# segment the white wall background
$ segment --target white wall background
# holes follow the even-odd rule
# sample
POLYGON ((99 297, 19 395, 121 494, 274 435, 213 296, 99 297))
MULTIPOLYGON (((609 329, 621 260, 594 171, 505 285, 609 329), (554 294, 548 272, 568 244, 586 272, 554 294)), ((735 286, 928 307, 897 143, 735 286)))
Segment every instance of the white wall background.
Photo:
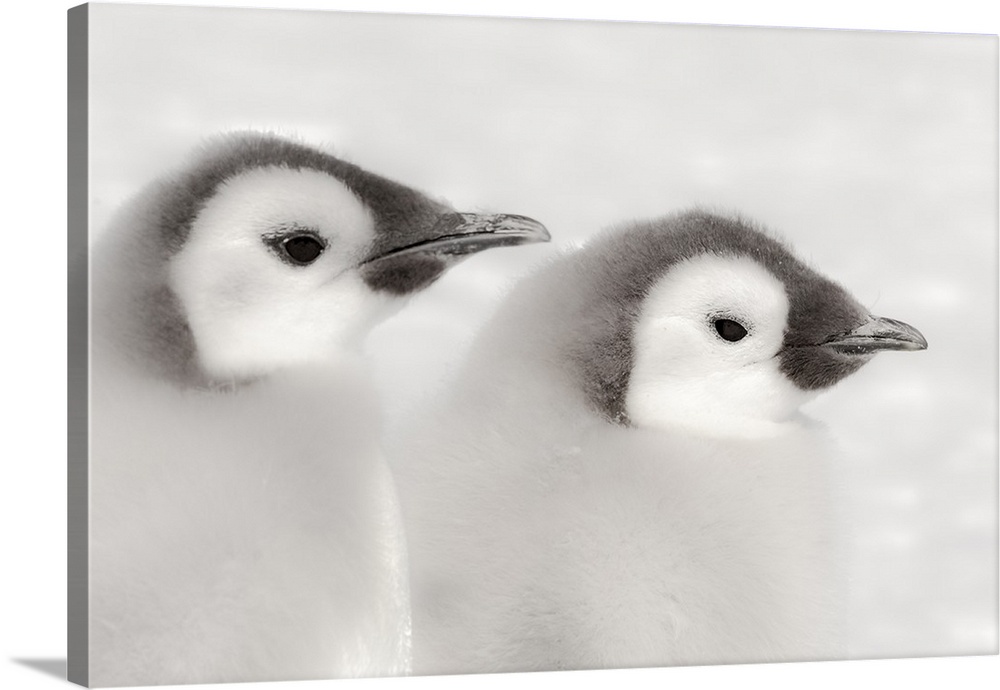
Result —
MULTIPOLYGON (((608 222, 670 211, 694 203, 741 210, 783 232, 803 254, 881 313, 914 323, 931 341, 927 353, 883 356, 810 407, 854 452, 845 469, 856 487, 851 510, 864 528, 855 548, 857 655, 987 653, 996 647, 997 260, 996 227, 996 39, 904 34, 870 34, 327 15, 293 15, 283 21, 263 12, 227 13, 228 29, 209 25, 219 11, 145 8, 145 20, 123 6, 93 52, 92 185, 95 228, 122 201, 208 133, 234 127, 275 127, 324 143, 365 166, 450 199, 456 206, 525 212, 546 222, 559 242, 577 241, 608 222)), ((21 324, 23 336, 4 338, 10 394, 18 396, 4 436, 3 524, 6 544, 2 637, 10 659, 59 658, 64 592, 63 431, 59 368, 38 365, 61 360, 65 286, 59 255, 45 271, 41 244, 10 241, 2 273, 8 323, 21 324)), ((8 221, 15 240, 63 224, 62 136, 64 3, 42 2, 4 22, 4 58, 8 163, 8 221)), ((492 252, 466 262, 372 339, 385 384, 405 373, 408 395, 438 376, 471 328, 486 315, 504 281, 551 250, 537 247, 492 252), (403 356, 388 345, 404 331, 415 346, 403 356)), ((508 3, 475 11, 888 28, 996 31, 996 17, 957 0, 940 12, 887 2, 841 3, 819 18, 802 4, 765 2, 718 11, 708 2, 663 11, 630 4, 508 3)), ((787 684, 827 687, 903 678, 916 687, 964 686, 976 667, 996 678, 995 656, 990 664, 816 665, 734 669, 673 669, 668 674, 620 673, 614 680, 787 684)), ((10 687, 47 687, 57 682, 20 664, 6 664, 0 673, 10 687)), ((439 11, 467 11, 438 2, 439 11)))

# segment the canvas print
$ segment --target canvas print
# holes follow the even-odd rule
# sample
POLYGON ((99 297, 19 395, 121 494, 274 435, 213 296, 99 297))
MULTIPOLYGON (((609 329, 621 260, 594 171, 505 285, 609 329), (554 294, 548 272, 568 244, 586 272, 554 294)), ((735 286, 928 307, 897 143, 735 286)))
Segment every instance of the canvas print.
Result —
POLYGON ((70 373, 70 680, 97 687, 194 683, 567 670, 997 653, 997 37, 188 7, 96 3, 70 10, 71 209, 83 210, 70 279, 78 287, 70 373))

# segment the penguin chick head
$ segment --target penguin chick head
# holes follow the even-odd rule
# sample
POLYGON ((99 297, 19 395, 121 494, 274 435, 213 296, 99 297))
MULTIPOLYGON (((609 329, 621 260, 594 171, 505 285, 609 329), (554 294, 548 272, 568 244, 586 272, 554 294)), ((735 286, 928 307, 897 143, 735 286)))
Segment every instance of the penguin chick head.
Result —
POLYGON ((789 419, 810 396, 856 371, 881 350, 923 350, 927 343, 915 329, 900 322, 874 317, 843 288, 806 266, 779 242, 744 222, 698 211, 642 224, 608 236, 592 250, 605 256, 603 278, 597 281, 603 298, 590 302, 613 305, 604 316, 588 320, 601 325, 596 347, 580 349, 591 400, 608 419, 641 427, 683 424, 712 432, 757 433, 789 419))
POLYGON ((211 379, 230 379, 259 375, 288 364, 320 360, 353 340, 393 307, 394 297, 367 287, 357 269, 375 233, 373 213, 338 179, 316 170, 264 166, 244 172, 222 182, 191 223, 189 235, 178 253, 169 262, 169 286, 177 297, 196 346, 199 365, 211 379))
POLYGON ((656 282, 641 305, 633 334, 634 360, 625 402, 629 421, 637 426, 654 427, 664 421, 728 425, 745 418, 776 420, 787 416, 802 403, 805 393, 781 373, 777 353, 781 348, 789 310, 789 299, 779 279, 748 257, 705 254, 678 262, 656 282))
POLYGON ((522 216, 461 214, 438 201, 313 148, 266 134, 249 133, 225 136, 210 145, 187 171, 162 184, 154 214, 158 227, 155 233, 166 268, 153 313, 160 321, 148 325, 163 352, 182 362, 182 377, 214 381, 248 380, 287 366, 325 360, 359 340, 372 325, 403 305, 404 298, 431 284, 459 259, 486 248, 548 240, 548 234, 540 224, 522 216), (163 304, 175 306, 165 319, 163 304))

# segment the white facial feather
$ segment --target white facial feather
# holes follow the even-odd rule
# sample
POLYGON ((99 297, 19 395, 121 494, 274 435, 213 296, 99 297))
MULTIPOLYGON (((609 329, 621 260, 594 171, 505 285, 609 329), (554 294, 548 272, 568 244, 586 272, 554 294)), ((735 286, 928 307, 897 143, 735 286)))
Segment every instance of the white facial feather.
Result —
POLYGON ((625 403, 630 420, 639 427, 656 428, 680 424, 718 435, 760 436, 772 434, 807 398, 780 372, 776 356, 783 339, 789 303, 782 282, 750 258, 701 255, 674 266, 653 288, 643 304, 634 335, 635 359, 625 403), (726 341, 715 328, 716 319, 734 320, 746 329, 747 335, 738 341, 726 341))
POLYGON ((329 359, 341 347, 352 345, 375 322, 390 313, 389 300, 366 288, 356 270, 374 236, 374 221, 368 209, 340 181, 322 172, 271 167, 253 170, 224 182, 193 223, 189 238, 170 264, 170 285, 180 299, 194 336, 201 364, 209 375, 218 378, 259 376, 281 367, 329 359), (309 229, 323 239, 327 247, 313 263, 301 267, 282 260, 263 238, 293 228, 309 229))

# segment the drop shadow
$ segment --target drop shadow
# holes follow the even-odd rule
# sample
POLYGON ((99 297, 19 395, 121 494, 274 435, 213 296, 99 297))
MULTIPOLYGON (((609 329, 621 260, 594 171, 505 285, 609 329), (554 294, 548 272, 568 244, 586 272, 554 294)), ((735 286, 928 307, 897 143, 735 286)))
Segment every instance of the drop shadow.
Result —
POLYGON ((66 680, 67 665, 67 659, 63 658, 13 658, 12 661, 40 672, 58 678, 62 680, 66 680))

